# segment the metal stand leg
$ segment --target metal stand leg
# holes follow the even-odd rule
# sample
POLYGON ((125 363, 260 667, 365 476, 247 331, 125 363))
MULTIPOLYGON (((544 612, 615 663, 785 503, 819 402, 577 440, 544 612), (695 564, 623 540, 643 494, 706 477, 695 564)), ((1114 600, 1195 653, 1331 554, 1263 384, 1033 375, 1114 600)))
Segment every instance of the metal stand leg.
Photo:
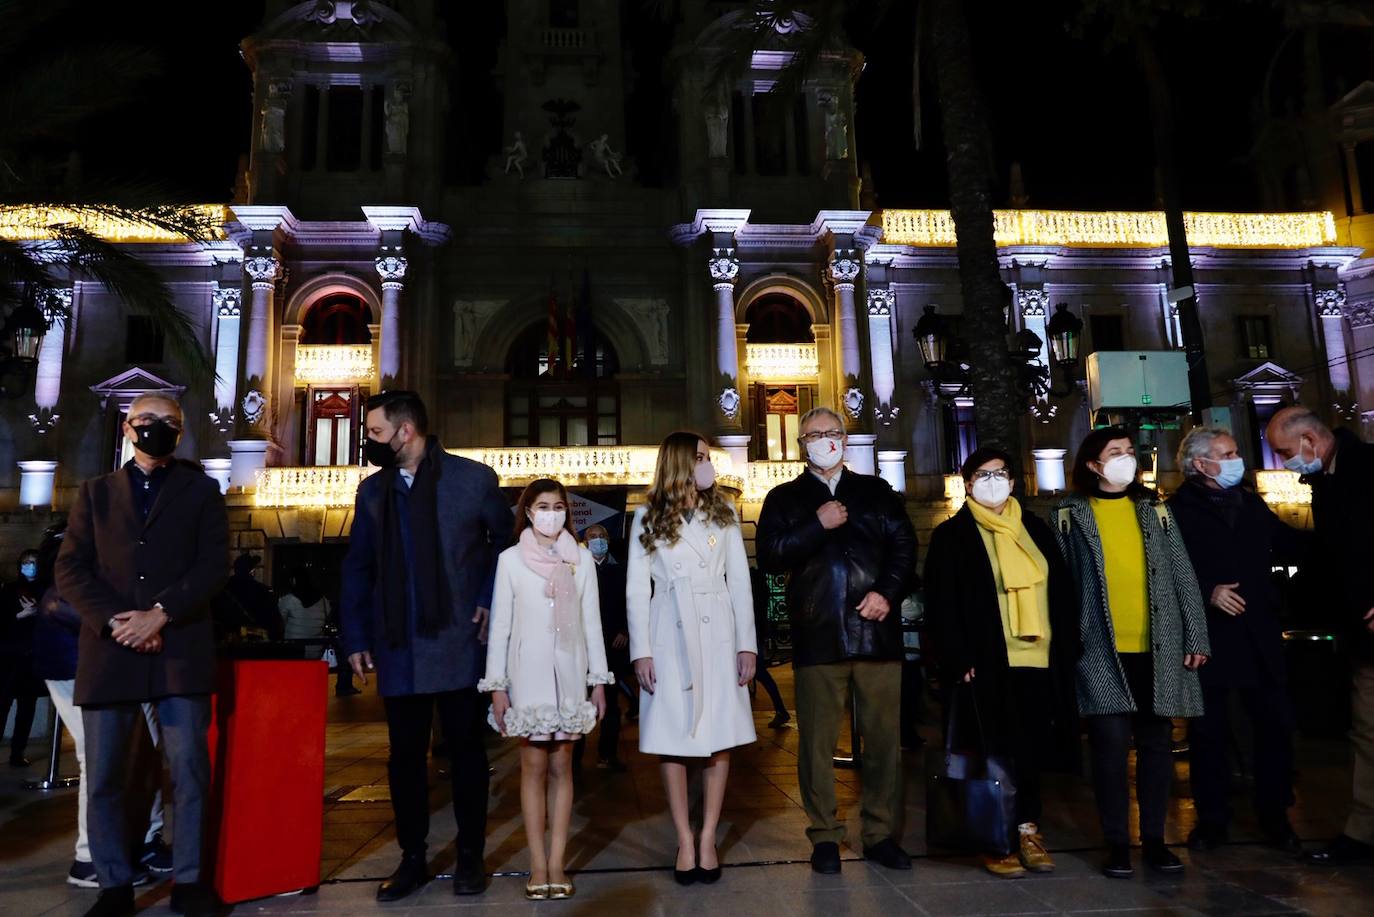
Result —
POLYGON ((49 719, 50 743, 49 764, 46 777, 42 779, 26 781, 24 785, 26 789, 44 791, 61 788, 73 787, 79 785, 79 778, 75 776, 59 777, 62 734, 62 727, 54 704, 49 704, 49 719))
POLYGON ((857 710, 851 698, 850 709, 850 723, 851 755, 846 757, 837 755, 833 757, 833 766, 837 768, 850 769, 862 769, 862 757, 861 736, 858 723, 857 710))

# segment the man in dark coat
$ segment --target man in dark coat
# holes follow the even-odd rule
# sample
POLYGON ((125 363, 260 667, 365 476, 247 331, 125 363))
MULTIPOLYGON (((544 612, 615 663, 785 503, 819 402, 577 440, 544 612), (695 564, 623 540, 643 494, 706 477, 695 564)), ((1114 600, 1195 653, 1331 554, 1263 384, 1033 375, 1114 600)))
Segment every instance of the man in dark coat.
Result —
POLYGON ((1214 849, 1229 839, 1231 716, 1232 696, 1238 696, 1249 718, 1253 736, 1254 806, 1261 830, 1272 845, 1296 854, 1301 845, 1288 820, 1287 809, 1292 805, 1293 715, 1289 699, 1281 628, 1278 613, 1280 599, 1270 574, 1280 557, 1296 560, 1304 550, 1305 538, 1278 519, 1261 498, 1241 485, 1245 468, 1234 438, 1224 429, 1198 427, 1187 433, 1178 450, 1178 465, 1186 480, 1168 502, 1194 567, 1206 608, 1211 657, 1199 673, 1204 699, 1204 717, 1190 720, 1191 782, 1199 821, 1187 840, 1193 850, 1214 849))
POLYGON ((844 715, 845 694, 852 691, 863 743, 862 843, 865 857, 893 869, 910 869, 910 858, 899 846, 902 805, 899 734, 902 643, 900 604, 914 582, 916 536, 902 500, 880 477, 855 473, 842 465, 846 437, 842 419, 828 408, 815 408, 800 420, 800 441, 808 456, 807 469, 797 478, 770 491, 761 510, 756 539, 759 568, 766 572, 790 574, 787 590, 795 672, 797 717, 800 740, 798 767, 803 804, 811 823, 806 833, 813 844, 812 869, 820 873, 840 872, 839 842, 846 836, 844 822, 838 818, 832 759, 844 715))
POLYGON ((1312 514, 1316 543, 1312 558, 1322 565, 1319 579, 1328 585, 1353 669, 1351 743, 1354 754, 1352 806, 1342 834, 1326 847, 1308 854, 1311 861, 1332 866, 1374 860, 1374 578, 1369 569, 1369 546, 1374 543, 1374 445, 1364 443, 1350 430, 1330 430, 1307 408, 1296 406, 1281 409, 1272 417, 1265 432, 1268 444, 1289 470, 1298 472, 1312 488, 1312 514))
POLYGON ((414 392, 394 391, 372 396, 367 405, 365 450, 369 461, 383 469, 360 483, 342 578, 341 644, 354 673, 364 680, 375 666, 387 716, 390 744, 388 772, 402 861, 378 889, 378 901, 394 901, 406 897, 426 883, 429 818, 427 754, 436 705, 449 749, 453 804, 458 828, 454 894, 480 894, 485 888, 484 851, 489 773, 481 732, 480 697, 476 686, 485 666, 485 626, 493 589, 496 555, 511 541, 512 513, 491 467, 446 453, 436 437, 429 436, 426 406, 414 392))
POLYGON ((228 519, 218 485, 196 465, 172 457, 182 430, 182 412, 174 398, 145 394, 131 404, 122 430, 134 446, 134 458, 118 471, 83 483, 70 512, 67 532, 56 564, 57 589, 83 617, 74 699, 81 708, 86 741, 90 848, 102 892, 91 914, 132 914, 135 865, 126 831, 124 768, 128 746, 143 715, 142 702, 152 702, 160 722, 163 752, 172 778, 175 812, 173 909, 183 913, 211 913, 216 902, 201 878, 204 812, 210 775, 207 739, 216 656, 209 601, 225 582, 228 553, 228 519))
MULTIPOLYGON (((597 768, 623 771, 625 767, 618 754, 621 720, 619 694, 635 680, 630 662, 626 598, 626 568, 612 556, 609 533, 604 526, 595 523, 586 529, 584 536, 596 566, 601 623, 608 667, 616 679, 616 689, 608 692, 606 713, 600 724, 597 749, 598 755, 597 768)), ((635 700, 632 694, 629 699, 632 704, 635 700)))
POLYGON ((249 626, 264 630, 270 640, 282 640, 284 628, 276 597, 270 588, 255 578, 252 571, 261 565, 261 557, 246 553, 234 558, 233 570, 225 589, 226 596, 249 626))

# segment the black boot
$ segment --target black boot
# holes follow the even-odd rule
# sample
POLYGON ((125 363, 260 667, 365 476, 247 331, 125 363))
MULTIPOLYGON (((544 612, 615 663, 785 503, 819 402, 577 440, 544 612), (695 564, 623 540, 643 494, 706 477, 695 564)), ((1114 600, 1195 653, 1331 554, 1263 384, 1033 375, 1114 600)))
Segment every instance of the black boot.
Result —
POLYGON ((85 917, 130 917, 136 913, 133 890, 131 886, 101 890, 93 906, 86 912, 85 917))
POLYGON ((1142 857, 1147 866, 1157 872, 1167 874, 1174 874, 1183 873, 1184 865, 1169 849, 1161 839, 1142 839, 1142 857))
POLYGON ((479 853, 459 854, 454 870, 453 885, 453 894, 466 896, 482 894, 486 889, 486 878, 483 855, 479 853))
POLYGON ((1102 867, 1102 872, 1107 876, 1113 878, 1129 878, 1133 876, 1134 869, 1132 864, 1129 845, 1124 844, 1110 846, 1102 867))
POLYGON ((404 853, 400 863, 392 874, 379 885, 375 899, 380 902, 393 902, 403 899, 425 885, 429 879, 426 862, 423 854, 413 855, 404 853))

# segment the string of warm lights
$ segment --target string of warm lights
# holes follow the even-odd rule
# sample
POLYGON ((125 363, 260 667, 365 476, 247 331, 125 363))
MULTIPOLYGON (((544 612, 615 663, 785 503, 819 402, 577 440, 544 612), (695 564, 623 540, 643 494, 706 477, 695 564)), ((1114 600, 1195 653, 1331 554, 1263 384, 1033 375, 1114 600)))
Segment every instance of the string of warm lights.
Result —
POLYGON ((820 372, 816 343, 801 343, 785 344, 770 343, 766 344, 746 344, 745 351, 746 372, 752 381, 792 381, 802 379, 813 379, 820 372))
MULTIPOLYGON (((190 241, 183 235, 144 221, 123 219, 100 210, 36 205, 0 205, 0 238, 9 241, 49 241, 57 237, 53 228, 64 225, 73 226, 109 242, 124 243, 176 243, 190 241)), ((231 218, 227 208, 218 204, 201 204, 188 207, 213 239, 224 239, 223 225, 231 218)))
POLYGON ((741 498, 746 502, 762 502, 772 488, 796 478, 806 469, 805 462, 773 461, 775 462, 751 462, 748 467, 748 474, 741 498))
POLYGON ((296 348, 295 367, 295 378, 298 383, 311 384, 343 384, 366 383, 372 381, 374 369, 372 345, 301 345, 296 348))
POLYGON ((1256 475, 1256 488, 1261 497, 1269 504, 1311 505, 1312 500, 1312 490, 1310 485, 1300 482, 1298 473, 1286 470, 1257 470, 1256 475))
MULTIPOLYGON (((1164 212, 1103 211, 999 210, 994 212, 996 244, 1001 245, 1046 245, 1119 247, 1161 247, 1169 245, 1164 212)), ((1336 238, 1335 220, 1332 212, 1264 213, 1213 213, 1191 212, 1183 214, 1189 244, 1200 246, 1252 248, 1304 248, 1334 244, 1336 238)), ((953 246, 956 240, 955 224, 948 210, 883 210, 882 215, 883 240, 888 243, 918 246, 953 246)))

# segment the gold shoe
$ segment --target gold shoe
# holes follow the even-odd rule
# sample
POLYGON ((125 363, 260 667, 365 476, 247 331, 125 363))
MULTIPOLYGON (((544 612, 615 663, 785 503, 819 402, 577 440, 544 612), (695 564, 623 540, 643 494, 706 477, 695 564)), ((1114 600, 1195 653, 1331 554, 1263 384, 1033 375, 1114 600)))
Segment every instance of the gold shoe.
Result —
POLYGON ((548 892, 548 897, 552 900, 557 900, 570 898, 574 896, 575 892, 575 886, 570 879, 567 883, 551 883, 547 886, 548 892))
POLYGON ((525 887, 525 897, 530 900, 547 900, 550 896, 550 885, 546 883, 536 885, 528 883, 525 887))
POLYGON ((1055 871, 1055 864, 1050 854, 1045 846, 1043 837, 1038 833, 1037 826, 1033 824, 1027 824, 1029 830, 1020 832, 1019 843, 1019 861, 1029 871, 1040 873, 1048 873, 1055 871))
POLYGON ((1003 857, 983 855, 984 868, 990 873, 1001 878, 1019 878, 1026 875, 1026 869, 1022 864, 1017 853, 1013 853, 1003 857))

